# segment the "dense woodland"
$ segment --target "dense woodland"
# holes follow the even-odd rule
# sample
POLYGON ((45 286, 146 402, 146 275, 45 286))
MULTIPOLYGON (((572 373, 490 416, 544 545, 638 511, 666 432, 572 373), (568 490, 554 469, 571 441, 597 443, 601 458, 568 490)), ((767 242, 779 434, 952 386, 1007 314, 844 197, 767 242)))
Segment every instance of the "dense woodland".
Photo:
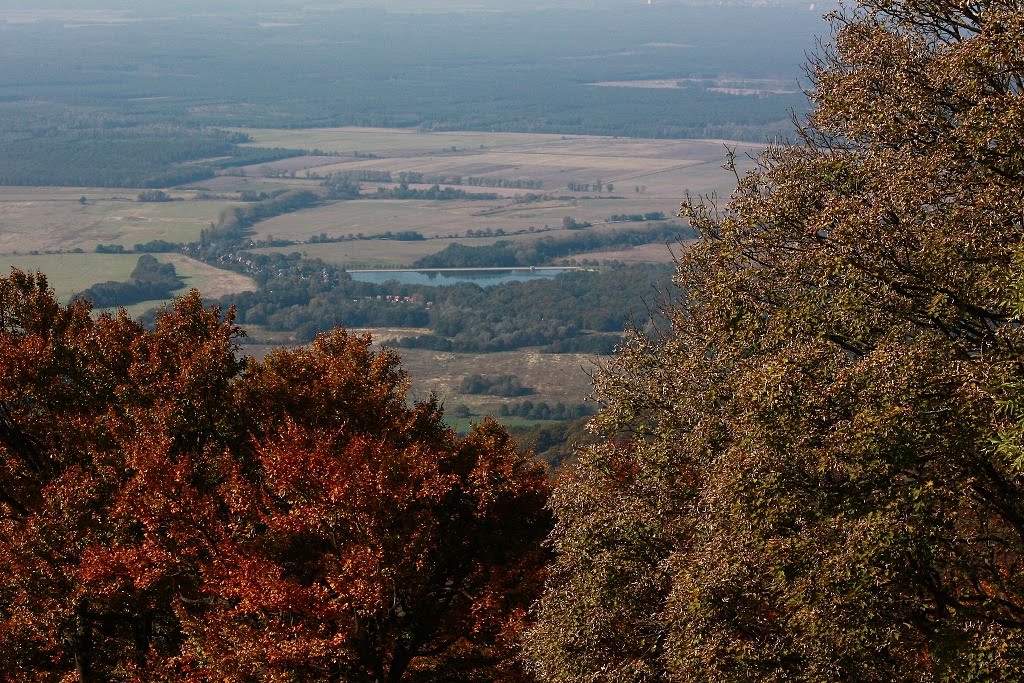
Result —
POLYGON ((335 326, 428 327, 434 335, 401 340, 400 346, 478 352, 500 351, 529 346, 550 346, 552 351, 608 353, 630 319, 646 320, 645 300, 653 304, 659 297, 659 287, 666 288, 671 271, 670 266, 645 266, 621 267, 600 272, 580 271, 563 273, 552 279, 513 283, 485 288, 467 282, 444 287, 357 282, 315 261, 276 255, 251 256, 263 265, 259 291, 243 293, 222 299, 222 304, 236 307, 239 323, 262 326, 272 330, 293 332, 299 339, 308 339, 335 326))
POLYGON ((686 297, 666 313, 672 330, 658 339, 634 334, 596 385, 605 407, 593 424, 598 443, 585 449, 553 496, 555 560, 532 629, 523 641, 537 679, 554 683, 606 681, 1012 681, 1024 679, 1024 470, 1021 336, 1024 172, 1024 12, 1018 2, 865 1, 836 18, 833 46, 812 62, 815 108, 795 145, 770 148, 756 171, 742 177, 727 208, 688 199, 683 211, 703 237, 681 257, 676 280, 686 297))
POLYGON ((119 125, 116 119, 104 118, 100 121, 72 119, 68 124, 60 125, 46 115, 39 118, 26 116, 23 112, 0 113, 0 185, 42 185, 161 188, 213 178, 216 168, 264 162, 302 154, 300 150, 278 150, 238 146, 249 140, 247 135, 220 130, 172 125, 119 125), (204 163, 190 163, 198 160, 212 160, 204 163))
POLYGON ((443 423, 437 403, 406 404, 407 381, 394 354, 370 352, 368 340, 336 332, 305 348, 278 351, 259 363, 237 359, 239 329, 217 309, 204 309, 196 293, 177 301, 150 332, 124 316, 93 318, 83 300, 64 308, 53 299, 44 279, 16 273, 0 280, 0 403, 3 407, 0 456, 0 677, 11 682, 63 676, 79 681, 146 680, 524 680, 512 653, 547 555, 539 546, 551 523, 544 504, 549 486, 543 468, 519 452, 504 430, 489 420, 460 439, 443 423))
MULTIPOLYGON (((553 422, 543 422, 509 427, 509 431, 518 442, 520 447, 533 453, 535 458, 557 470, 567 463, 571 463, 576 456, 576 451, 595 440, 594 434, 588 430, 589 416, 596 411, 594 404, 577 404, 566 407, 566 411, 572 413, 576 419, 553 422)), ((513 406, 520 415, 525 411, 524 403, 513 406)))

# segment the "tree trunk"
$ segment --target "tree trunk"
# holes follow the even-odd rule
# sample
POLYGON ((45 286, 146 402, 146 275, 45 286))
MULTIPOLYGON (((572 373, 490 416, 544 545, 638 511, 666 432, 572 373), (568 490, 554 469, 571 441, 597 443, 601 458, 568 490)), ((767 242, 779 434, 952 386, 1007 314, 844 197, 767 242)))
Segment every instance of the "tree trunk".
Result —
POLYGON ((393 655, 387 678, 385 683, 399 683, 412 660, 412 654, 408 652, 403 648, 399 648, 393 655))
POLYGON ((83 597, 76 605, 75 612, 74 631, 71 638, 74 654, 76 672, 80 683, 93 683, 92 666, 92 629, 88 614, 88 602, 83 597))

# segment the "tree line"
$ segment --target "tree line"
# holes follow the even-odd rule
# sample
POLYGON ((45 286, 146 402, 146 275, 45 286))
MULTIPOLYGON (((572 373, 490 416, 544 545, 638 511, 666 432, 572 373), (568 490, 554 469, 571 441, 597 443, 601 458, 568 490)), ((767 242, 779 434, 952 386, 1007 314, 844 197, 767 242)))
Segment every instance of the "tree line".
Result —
MULTIPOLYGON (((346 180, 358 182, 373 182, 440 185, 464 185, 480 187, 493 187, 513 189, 541 189, 543 185, 541 180, 521 179, 511 179, 493 176, 476 177, 472 176, 465 177, 458 174, 427 174, 419 172, 400 172, 394 173, 384 170, 362 169, 343 171, 336 171, 329 174, 324 180, 328 181, 339 180, 346 180)), ((311 171, 307 177, 316 178, 322 177, 311 171)))
POLYGON ((662 223, 654 226, 631 230, 619 230, 607 232, 581 232, 568 237, 545 237, 528 241, 498 241, 491 245, 469 246, 453 243, 437 253, 417 259, 413 265, 417 268, 521 267, 542 265, 570 255, 595 251, 618 249, 659 242, 669 243, 692 238, 696 233, 693 229, 672 223, 662 223))
POLYGON ((519 377, 514 374, 507 373, 496 376, 486 376, 479 374, 467 375, 459 384, 458 391, 463 394, 487 395, 505 397, 511 397, 535 394, 535 389, 523 385, 519 377))
POLYGON ((593 414, 595 410, 593 405, 584 403, 566 404, 559 401, 552 405, 545 401, 534 402, 529 400, 515 402, 510 404, 504 403, 499 407, 498 415, 502 417, 517 417, 536 420, 576 420, 593 414))
POLYGON ((308 190, 281 190, 273 192, 269 198, 239 206, 235 206, 224 209, 219 216, 217 222, 208 229, 202 230, 200 244, 223 242, 232 243, 245 236, 249 228, 263 220, 317 205, 322 199, 319 194, 308 190))
POLYGON ((612 215, 608 218, 608 222, 633 222, 656 221, 663 221, 667 218, 663 212, 646 212, 648 213, 628 214, 616 214, 612 215))
POLYGON ((437 183, 426 189, 418 189, 410 188, 407 182, 402 181, 398 186, 390 188, 378 187, 376 191, 370 198, 432 200, 448 201, 455 200, 466 200, 493 201, 498 199, 499 195, 495 193, 467 192, 466 190, 449 187, 441 188, 437 183))

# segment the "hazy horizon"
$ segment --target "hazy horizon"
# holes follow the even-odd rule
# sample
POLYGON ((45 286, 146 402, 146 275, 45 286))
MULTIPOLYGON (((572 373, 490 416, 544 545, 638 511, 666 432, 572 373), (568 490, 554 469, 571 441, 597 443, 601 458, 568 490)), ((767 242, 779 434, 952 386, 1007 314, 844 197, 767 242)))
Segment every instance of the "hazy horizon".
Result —
MULTIPOLYGON (((184 0, 170 4, 157 0, 0 0, 0 11, 42 11, 63 10, 71 12, 109 10, 124 12, 158 12, 171 16, 196 10, 247 13, 266 11, 326 11, 359 8, 366 8, 396 11, 426 13, 481 9, 503 11, 525 11, 536 10, 633 8, 637 7, 682 5, 689 6, 804 6, 811 7, 815 4, 804 0, 737 0, 726 2, 707 0, 579 0, 544 1, 540 0, 434 0, 428 3, 421 0, 323 0, 305 3, 301 0, 184 0)), ((813 11, 828 4, 819 2, 813 11)))

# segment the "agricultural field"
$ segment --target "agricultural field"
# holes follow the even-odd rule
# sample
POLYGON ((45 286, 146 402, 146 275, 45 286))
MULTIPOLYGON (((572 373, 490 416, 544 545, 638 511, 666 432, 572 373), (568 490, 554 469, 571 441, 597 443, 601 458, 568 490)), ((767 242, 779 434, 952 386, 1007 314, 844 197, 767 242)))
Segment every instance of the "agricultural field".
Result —
MULTIPOLYGON (((125 279, 136 261, 136 256, 92 254, 98 244, 114 244, 129 248, 155 239, 178 243, 194 241, 234 201, 201 198, 200 192, 271 191, 298 187, 317 188, 319 180, 308 173, 324 174, 334 169, 400 172, 541 182, 540 191, 461 185, 467 192, 496 192, 497 199, 444 201, 372 199, 333 202, 264 220, 253 227, 254 239, 288 239, 302 244, 261 251, 295 251, 346 267, 402 267, 455 243, 479 247, 503 239, 519 242, 569 235, 562 227, 564 217, 593 224, 589 231, 626 230, 642 227, 645 223, 607 223, 611 215, 659 212, 671 218, 686 190, 699 194, 725 191, 733 177, 720 167, 726 150, 722 142, 703 140, 656 140, 606 137, 476 132, 425 133, 410 129, 337 128, 287 130, 245 129, 259 146, 317 149, 342 156, 310 155, 225 171, 213 179, 169 190, 176 202, 138 202, 136 189, 0 187, 0 253, 9 265, 45 270, 62 298, 100 281, 125 279), (379 235, 385 232, 416 231, 428 239, 417 241, 367 239, 328 243, 309 243, 311 236, 379 235), (515 197, 530 192, 552 195, 540 201, 517 202, 515 197), (467 237, 467 231, 514 233, 533 230, 519 235, 467 237)), ((211 298, 253 286, 236 275, 184 260, 178 271, 211 298)), ((669 257, 662 243, 613 252, 594 252, 576 257, 637 262, 665 262, 669 257)), ((364 192, 374 192, 382 183, 363 183, 364 192)), ((740 152, 756 152, 756 146, 740 145, 740 152)), ((175 255, 162 255, 161 260, 184 259, 175 255)))
POLYGON ((408 266, 418 259, 428 256, 444 249, 450 244, 455 243, 471 246, 483 246, 492 244, 499 240, 519 241, 557 233, 553 232, 509 237, 496 237, 449 239, 435 239, 418 241, 364 240, 328 243, 294 245, 289 247, 253 249, 252 253, 298 252, 307 258, 319 258, 328 263, 348 268, 383 268, 408 266))
MULTIPOLYGON (((304 130, 244 129, 258 146, 316 149, 342 156, 307 156, 243 168, 241 176, 223 176, 197 185, 201 188, 220 191, 262 187, 275 182, 291 188, 332 172, 360 172, 419 173, 426 177, 437 176, 540 182, 540 190, 514 189, 463 184, 464 191, 498 193, 498 199, 446 201, 371 199, 337 202, 272 218, 254 226, 257 239, 283 239, 306 243, 312 236, 378 235, 385 232, 414 231, 429 239, 417 242, 366 240, 298 245, 265 251, 295 251, 346 267, 383 267, 408 265, 417 259, 442 250, 453 241, 472 246, 488 245, 499 239, 520 241, 567 234, 560 228, 565 217, 594 224, 590 230, 629 229, 641 223, 605 223, 611 215, 659 212, 671 218, 678 211, 679 201, 687 192, 698 195, 728 193, 736 178, 722 167, 727 146, 737 149, 740 165, 749 165, 759 146, 711 140, 657 140, 610 137, 471 132, 428 132, 354 127, 304 130), (466 231, 518 232, 532 229, 543 232, 492 238, 466 238, 466 231), (515 198, 530 192, 557 197, 525 203, 515 198)), ((588 254, 586 258, 663 263, 671 258, 661 243, 612 255, 588 254)), ((363 182, 364 192, 374 192, 376 187, 394 187, 393 183, 363 182)))
POLYGON ((552 405, 558 402, 568 403, 582 403, 591 393, 591 374, 600 358, 582 354, 555 354, 541 353, 530 349, 486 354, 464 354, 415 349, 397 349, 405 368, 411 376, 412 384, 410 395, 415 398, 425 398, 434 391, 446 405, 466 404, 474 415, 496 415, 502 403, 510 404, 528 399, 535 403, 545 401, 552 405), (494 376, 505 374, 515 374, 525 386, 535 389, 536 393, 514 398, 463 394, 458 391, 462 379, 475 374, 494 376))
POLYGON ((628 264, 647 263, 672 263, 674 254, 678 255, 686 245, 653 243, 635 246, 631 248, 606 251, 598 251, 575 254, 559 261, 564 263, 581 262, 588 260, 607 261, 617 261, 628 264))
MULTIPOLYGON (((559 228, 532 233, 484 237, 441 238, 413 241, 383 240, 361 240, 294 245, 285 247, 269 247, 253 249, 253 253, 297 252, 308 258, 318 258, 327 263, 351 269, 358 268, 386 268, 411 266, 417 260, 442 251, 453 243, 473 247, 486 246, 502 241, 516 244, 529 242, 544 238, 565 238, 579 233, 559 228)), ((627 263, 666 263, 671 261, 671 255, 663 242, 641 245, 628 250, 596 251, 573 255, 569 259, 617 260, 627 263)), ((642 223, 613 223, 593 226, 587 230, 601 232, 617 230, 629 230, 631 226, 646 225, 642 223)))
POLYGON ((747 95, 763 97, 772 94, 795 94, 799 92, 796 83, 783 79, 734 78, 722 76, 710 79, 700 78, 656 79, 625 81, 608 81, 591 83, 590 86, 605 87, 651 89, 680 89, 697 85, 703 86, 709 91, 741 96, 747 95))
MULTIPOLYGON (((110 280, 123 281, 128 278, 140 256, 136 254, 61 253, 63 254, 9 255, 0 256, 5 275, 13 266, 27 272, 39 271, 45 274, 58 299, 65 300, 95 283, 110 280)), ((218 269, 180 254, 154 254, 160 262, 174 264, 177 273, 184 281, 184 287, 174 294, 184 294, 193 288, 199 289, 207 299, 211 299, 229 294, 255 289, 257 285, 249 278, 233 272, 218 269)), ((159 299, 136 304, 127 308, 129 314, 136 315, 165 302, 159 299)))
POLYGON ((337 202, 272 218, 255 225, 257 238, 273 237, 303 241, 319 233, 337 236, 362 233, 368 237, 390 231, 416 231, 427 237, 463 237, 467 230, 497 230, 514 231, 560 227, 565 216, 595 224, 603 223, 612 214, 660 211, 667 216, 675 216, 679 207, 678 201, 669 200, 622 200, 571 198, 570 199, 527 203, 516 203, 502 199, 493 201, 364 199, 337 202))
POLYGON ((467 131, 445 132, 422 132, 416 129, 401 129, 358 127, 304 129, 235 129, 253 136, 252 146, 315 150, 341 154, 361 153, 397 157, 450 152, 452 147, 462 151, 483 148, 494 148, 541 143, 561 136, 545 134, 495 133, 467 131))
POLYGON ((12 24, 28 24, 40 22, 63 22, 72 26, 94 24, 114 24, 129 23, 135 21, 130 11, 110 8, 106 9, 78 9, 53 7, 55 8, 0 8, 0 23, 12 24))
POLYGON ((233 203, 225 201, 195 201, 193 191, 173 191, 169 193, 181 201, 143 203, 136 200, 138 189, 80 188, 51 188, 0 187, 0 254, 26 254, 30 252, 70 251, 76 249, 91 251, 99 244, 118 244, 130 249, 134 244, 157 240, 184 242, 197 240, 201 230, 216 220, 221 211, 233 203))
MULTIPOLYGON (((588 401, 592 393, 592 374, 605 359, 584 354, 550 354, 528 349, 485 354, 452 353, 418 349, 392 349, 401 357, 403 368, 409 373, 411 385, 409 395, 411 400, 424 400, 434 392, 448 409, 460 404, 468 407, 471 415, 477 420, 487 415, 497 415, 502 404, 510 405, 527 400, 535 403, 546 402, 553 407, 556 403, 577 404, 588 401), (489 376, 515 374, 524 386, 534 389, 536 393, 510 398, 460 393, 459 386, 465 378, 478 374, 489 376)), ((261 359, 280 345, 289 345, 288 340, 282 339, 274 344, 268 343, 260 329, 245 328, 251 339, 242 345, 243 354, 261 359)), ((410 328, 353 328, 350 332, 371 334, 378 349, 404 336, 429 332, 410 328)), ((506 424, 537 422, 504 416, 501 421, 506 424)))
POLYGON ((301 178, 297 179, 276 176, 276 162, 252 167, 246 167, 247 171, 233 169, 213 178, 188 184, 187 188, 193 188, 212 193, 259 192, 271 192, 282 189, 307 189, 314 190, 318 188, 320 184, 318 180, 301 178))
MULTIPOLYGON (((305 170, 294 160, 289 160, 290 169, 300 176, 311 170, 321 175, 334 171, 367 170, 484 177, 541 181, 543 192, 567 193, 569 183, 613 183, 614 189, 604 194, 638 198, 679 200, 687 190, 695 193, 728 192, 734 184, 734 177, 722 169, 726 143, 742 154, 759 150, 762 146, 713 140, 662 140, 574 135, 570 136, 514 133, 424 132, 406 129, 338 128, 305 130, 245 129, 255 146, 318 149, 343 155, 335 164, 324 164, 324 157, 311 157, 305 170), (381 158, 356 158, 356 152, 381 158)), ((260 166, 246 167, 247 175, 259 174, 260 166)))
POLYGON ((42 272, 47 278, 49 285, 53 288, 58 299, 64 301, 98 281, 113 280, 122 281, 127 279, 138 261, 138 255, 126 254, 67 253, 63 254, 14 255, 10 254, 2 256, 2 267, 5 275, 14 267, 26 272, 42 272))

